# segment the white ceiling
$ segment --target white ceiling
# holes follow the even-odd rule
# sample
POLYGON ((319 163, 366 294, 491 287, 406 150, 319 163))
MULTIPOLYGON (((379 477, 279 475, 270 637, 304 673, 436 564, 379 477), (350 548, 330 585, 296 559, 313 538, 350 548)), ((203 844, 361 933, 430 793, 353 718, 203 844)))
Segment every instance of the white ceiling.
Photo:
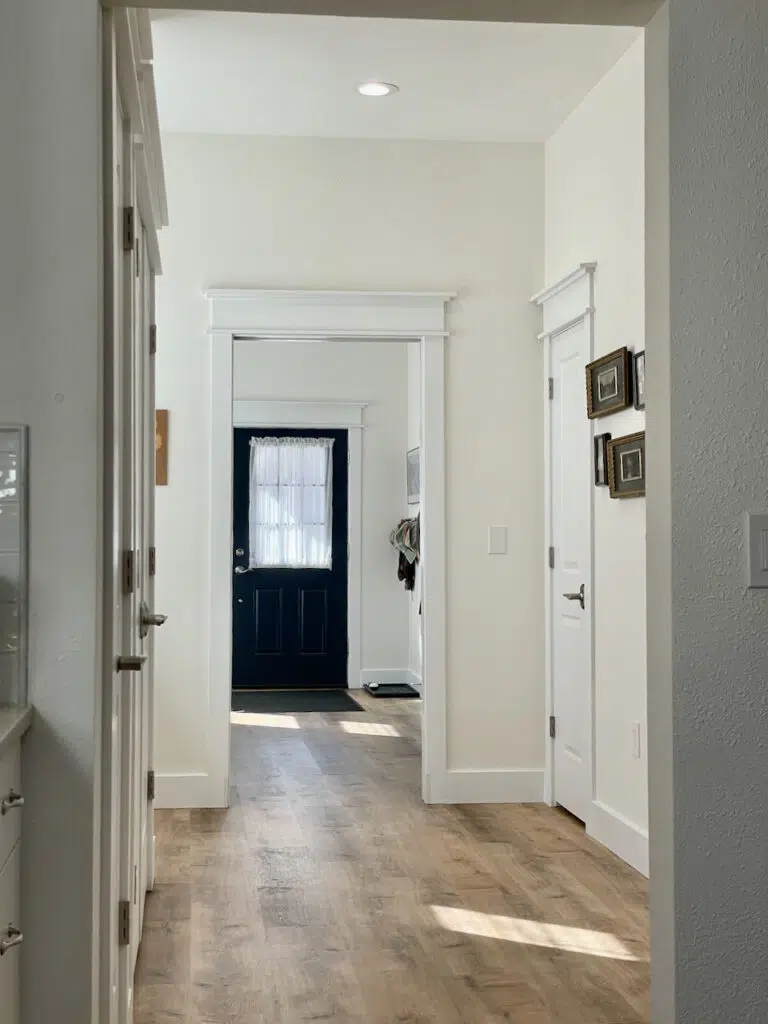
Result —
POLYGON ((394 20, 247 14, 158 12, 154 16, 155 68, 161 124, 163 131, 237 134, 486 141, 543 141, 551 134, 640 34, 635 28, 394 20), (401 92, 379 101, 359 96, 355 86, 370 78, 397 83, 401 92))

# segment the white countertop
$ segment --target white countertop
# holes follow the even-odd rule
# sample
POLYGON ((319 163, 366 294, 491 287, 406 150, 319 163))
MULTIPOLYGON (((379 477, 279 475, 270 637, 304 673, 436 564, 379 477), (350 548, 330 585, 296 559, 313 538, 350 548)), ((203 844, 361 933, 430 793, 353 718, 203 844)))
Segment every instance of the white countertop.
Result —
POLYGON ((0 757, 4 754, 14 742, 18 742, 30 726, 34 710, 30 707, 16 707, 0 706, 0 757))

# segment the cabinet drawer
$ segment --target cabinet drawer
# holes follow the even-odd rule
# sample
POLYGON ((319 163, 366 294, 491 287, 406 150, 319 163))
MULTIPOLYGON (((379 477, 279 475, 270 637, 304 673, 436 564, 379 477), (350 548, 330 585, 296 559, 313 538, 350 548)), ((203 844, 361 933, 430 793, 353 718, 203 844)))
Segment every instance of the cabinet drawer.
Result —
MULTIPOLYGON (((5 1024, 20 1024, 20 974, 19 965, 22 946, 16 946, 0 957, 0 1020, 5 1024)), ((20 907, 20 844, 17 844, 0 874, 0 939, 4 938, 7 927, 10 923, 17 928, 21 928, 20 907)))
MULTIPOLYGON (((16 745, 6 752, 0 759, 0 802, 8 797, 12 793, 21 794, 21 755, 20 746, 16 745)), ((21 835, 21 820, 22 812, 20 808, 8 810, 6 814, 0 814, 0 870, 2 868, 21 835)))

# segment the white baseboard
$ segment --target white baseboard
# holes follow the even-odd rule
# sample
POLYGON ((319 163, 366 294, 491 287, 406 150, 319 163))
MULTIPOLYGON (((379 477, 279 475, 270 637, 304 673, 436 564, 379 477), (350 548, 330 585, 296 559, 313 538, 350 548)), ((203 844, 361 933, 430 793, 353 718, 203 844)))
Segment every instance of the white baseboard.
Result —
POLYGON ((587 826, 587 834, 629 864, 646 877, 649 877, 649 834, 618 812, 599 801, 593 801, 587 826))
POLYGON ((495 771, 469 770, 449 770, 429 777, 427 788, 427 802, 444 804, 477 803, 537 803, 543 800, 544 771, 514 770, 495 771))
POLYGON ((377 682, 384 683, 410 683, 410 673, 408 669, 402 668, 399 669, 387 668, 385 669, 365 669, 361 671, 361 686, 367 683, 377 682))
POLYGON ((160 809, 180 809, 219 808, 228 806, 228 781, 216 779, 206 773, 157 773, 155 780, 155 808, 160 809))

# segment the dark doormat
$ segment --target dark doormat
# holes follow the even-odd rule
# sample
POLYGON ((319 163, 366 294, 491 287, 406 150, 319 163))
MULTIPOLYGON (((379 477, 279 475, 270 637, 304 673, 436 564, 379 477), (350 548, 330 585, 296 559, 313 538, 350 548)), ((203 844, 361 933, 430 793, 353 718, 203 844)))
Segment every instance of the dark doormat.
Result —
POLYGON ((335 690, 280 690, 246 691, 237 690, 232 693, 232 711, 277 714, 284 713, 321 712, 364 712, 365 710, 345 689, 335 690))
POLYGON ((419 692, 408 684, 400 683, 374 683, 364 683, 364 688, 371 696, 379 698, 404 698, 411 699, 420 697, 419 692))

